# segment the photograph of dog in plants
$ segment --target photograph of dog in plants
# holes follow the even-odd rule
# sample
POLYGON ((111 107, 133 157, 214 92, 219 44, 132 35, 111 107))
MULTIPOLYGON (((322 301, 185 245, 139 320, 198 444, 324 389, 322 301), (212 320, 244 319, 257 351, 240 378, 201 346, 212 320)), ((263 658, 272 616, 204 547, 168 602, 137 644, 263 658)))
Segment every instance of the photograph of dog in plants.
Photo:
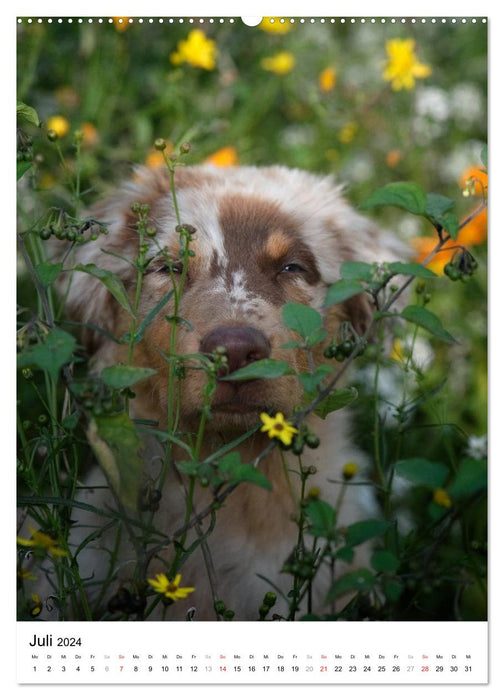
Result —
POLYGON ((253 28, 236 18, 113 18, 18 19, 17 166, 18 189, 17 578, 19 620, 338 621, 486 620, 487 268, 487 26, 484 19, 418 19, 265 18, 253 28))

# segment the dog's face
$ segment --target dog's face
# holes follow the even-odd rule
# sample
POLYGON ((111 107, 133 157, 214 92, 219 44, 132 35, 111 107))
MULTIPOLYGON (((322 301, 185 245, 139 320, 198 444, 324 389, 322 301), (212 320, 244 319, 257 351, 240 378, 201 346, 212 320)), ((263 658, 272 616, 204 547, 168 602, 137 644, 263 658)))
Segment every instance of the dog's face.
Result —
MULTIPOLYGON (((220 170, 205 166, 177 170, 176 195, 181 220, 196 229, 189 247, 192 251, 177 314, 184 320, 177 328, 175 354, 211 356, 217 348, 225 348, 229 372, 263 358, 285 360, 297 371, 308 371, 306 351, 282 347, 292 337, 282 322, 281 307, 289 301, 310 305, 323 313, 329 334, 334 332, 342 319, 350 319, 358 333, 363 331, 372 311, 364 294, 326 312, 323 306, 328 286, 338 279, 339 266, 343 261, 393 259, 386 251, 384 236, 346 204, 339 189, 330 180, 299 171, 276 167, 262 169, 247 167, 220 170)), ((109 224, 109 236, 82 247, 77 259, 114 270, 133 294, 136 278, 135 269, 117 256, 106 256, 101 247, 133 260, 138 253, 137 216, 131 212, 132 201, 150 204, 150 222, 158 229, 155 238, 150 240, 148 257, 152 258, 143 282, 138 319, 144 318, 178 281, 182 265, 166 266, 166 252, 173 261, 180 260, 180 240, 169 179, 162 171, 141 171, 134 182, 96 210, 95 216, 109 224)), ((291 375, 277 379, 240 382, 219 381, 212 399, 212 426, 218 431, 242 430, 256 423, 260 411, 280 411, 289 416, 301 398, 301 389, 291 375)), ((163 422, 167 407, 168 385, 167 357, 172 346, 172 326, 166 318, 174 313, 173 296, 148 327, 143 341, 135 347, 134 364, 155 368, 158 372, 153 380, 143 383, 138 393, 141 410, 163 422)), ((129 329, 131 320, 100 284, 78 273, 71 288, 69 303, 82 319, 103 327, 117 337, 129 329)), ((182 385, 181 416, 187 427, 197 424, 201 411, 206 374, 189 359, 182 385)), ((102 366, 125 359, 115 345, 94 337, 97 359, 102 366)))

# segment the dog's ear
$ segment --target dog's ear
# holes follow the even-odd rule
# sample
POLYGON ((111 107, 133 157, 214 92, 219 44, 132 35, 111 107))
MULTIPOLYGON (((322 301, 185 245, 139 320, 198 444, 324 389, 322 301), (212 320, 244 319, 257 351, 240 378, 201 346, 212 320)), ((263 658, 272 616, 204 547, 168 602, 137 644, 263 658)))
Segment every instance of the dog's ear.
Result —
POLYGON ((169 190, 169 179, 164 173, 142 169, 129 181, 86 213, 87 220, 97 222, 87 233, 88 240, 82 244, 74 246, 70 252, 59 245, 58 255, 64 255, 64 268, 69 271, 61 277, 58 287, 65 304, 67 316, 72 320, 82 325, 81 339, 89 354, 93 355, 111 342, 111 336, 116 338, 126 330, 124 322, 120 323, 121 307, 109 290, 107 276, 113 275, 120 280, 127 293, 134 287, 136 276, 135 268, 127 261, 134 261, 138 254, 139 239, 137 230, 138 216, 132 209, 133 203, 137 202, 151 205, 169 190), (75 269, 88 264, 107 272, 102 277, 75 269), (106 235, 100 234, 96 240, 91 240, 88 233, 102 229, 106 229, 106 235))
MULTIPOLYGON (((407 260, 411 254, 411 250, 397 236, 376 226, 371 220, 357 212, 340 198, 335 205, 337 213, 329 222, 330 239, 326 237, 324 243, 325 252, 322 256, 323 277, 330 284, 341 279, 341 265, 346 262, 379 263, 388 263, 407 260)), ((349 320, 357 333, 361 335, 366 331, 377 309, 372 296, 365 292, 350 298, 341 305, 342 315, 349 320)), ((399 299, 397 307, 404 302, 399 299)))
MULTIPOLYGON (((387 231, 381 229, 365 217, 358 215, 358 222, 355 230, 359 231, 359 243, 353 255, 353 260, 357 262, 374 263, 388 263, 407 260, 411 253, 407 246, 396 236, 387 231)), ((364 333, 371 322, 376 309, 375 303, 370 293, 363 293, 349 299, 345 304, 345 310, 354 328, 360 335, 364 333)), ((395 308, 401 307, 405 302, 401 297, 395 304, 395 308)))

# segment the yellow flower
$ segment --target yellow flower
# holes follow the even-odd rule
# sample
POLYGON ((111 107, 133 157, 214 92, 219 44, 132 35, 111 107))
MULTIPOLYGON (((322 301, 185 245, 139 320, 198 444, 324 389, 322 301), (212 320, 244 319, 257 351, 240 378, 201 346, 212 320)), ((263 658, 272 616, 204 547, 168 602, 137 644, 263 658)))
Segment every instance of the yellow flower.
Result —
POLYGON ((18 578, 22 580, 37 580, 37 576, 33 574, 29 571, 26 569, 21 568, 17 573, 18 578))
POLYGON ((292 26, 288 21, 280 22, 281 17, 264 17, 258 27, 264 31, 269 33, 282 34, 289 32, 292 26), (273 22, 270 20, 274 20, 273 22))
POLYGON ((166 597, 174 601, 185 598, 196 589, 191 587, 181 588, 179 585, 181 578, 181 574, 177 574, 174 580, 170 581, 165 574, 156 574, 156 579, 147 579, 148 582, 156 592, 162 594, 166 597))
POLYGON ((218 50, 214 41, 207 38, 203 31, 196 29, 190 32, 186 40, 181 40, 178 44, 177 51, 172 54, 170 58, 173 65, 179 65, 186 62, 195 67, 202 68, 206 70, 213 70, 216 65, 216 59, 218 54, 218 50))
POLYGON ((400 363, 404 362, 405 358, 402 345, 399 339, 395 338, 392 350, 390 354, 390 358, 400 363))
POLYGON ((42 602, 40 598, 36 593, 32 593, 31 596, 33 603, 30 608, 30 614, 34 617, 36 617, 41 613, 42 609, 42 602))
POLYGON ((51 130, 55 132, 59 138, 63 138, 68 132, 70 128, 70 123, 64 116, 56 115, 49 118, 47 122, 47 130, 50 131, 51 130))
POLYGON ((226 167, 233 166, 237 165, 239 161, 238 156, 236 149, 232 146, 225 146, 212 154, 205 159, 205 162, 214 164, 219 167, 226 167))
POLYGON ((327 67, 320 73, 318 81, 319 87, 322 92, 329 92, 334 89, 336 84, 337 72, 335 68, 331 66, 327 67))
POLYGON ((353 478, 356 474, 358 470, 358 467, 356 463, 352 462, 349 462, 344 465, 343 470, 343 477, 347 480, 349 480, 353 478))
POLYGON ((415 78, 421 79, 430 75, 432 71, 428 65, 419 62, 414 52, 415 43, 413 39, 392 39, 386 42, 386 51, 388 55, 388 61, 383 76, 384 80, 390 82, 392 89, 396 91, 404 89, 409 90, 413 89, 415 82, 415 78))
POLYGON ((451 507, 452 501, 448 493, 442 488, 434 489, 433 498, 433 502, 442 507, 447 508, 451 507))
POLYGON ((351 121, 346 124, 339 132, 339 138, 340 142, 345 143, 350 143, 354 138, 358 128, 356 122, 351 121))
POLYGON ((118 32, 125 32, 129 25, 128 19, 129 21, 129 17, 113 17, 114 24, 115 28, 118 32))
POLYGON ((288 446, 292 443, 293 436, 299 432, 293 425, 286 421, 282 413, 278 412, 274 418, 265 413, 261 413, 260 418, 263 423, 261 428, 261 432, 267 432, 270 439, 277 438, 285 445, 288 446))
POLYGON ((46 551, 46 552, 55 556, 67 556, 67 552, 58 546, 58 542, 48 535, 40 531, 36 531, 33 527, 29 527, 33 539, 29 540, 17 537, 17 543, 22 546, 46 551))
POLYGON ((283 51, 285 52, 280 52, 272 56, 262 59, 261 63, 261 67, 265 70, 272 72, 278 75, 283 75, 288 73, 295 67, 295 57, 289 52, 283 51))

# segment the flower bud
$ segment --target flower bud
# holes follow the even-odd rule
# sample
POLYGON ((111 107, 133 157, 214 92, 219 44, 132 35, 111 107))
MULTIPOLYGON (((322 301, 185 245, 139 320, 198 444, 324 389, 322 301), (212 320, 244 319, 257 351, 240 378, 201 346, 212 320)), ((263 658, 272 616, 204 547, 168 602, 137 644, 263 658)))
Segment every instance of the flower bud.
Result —
POLYGON ((349 462, 344 465, 343 470, 343 476, 345 480, 351 480, 356 474, 358 470, 358 465, 352 462, 349 462))

